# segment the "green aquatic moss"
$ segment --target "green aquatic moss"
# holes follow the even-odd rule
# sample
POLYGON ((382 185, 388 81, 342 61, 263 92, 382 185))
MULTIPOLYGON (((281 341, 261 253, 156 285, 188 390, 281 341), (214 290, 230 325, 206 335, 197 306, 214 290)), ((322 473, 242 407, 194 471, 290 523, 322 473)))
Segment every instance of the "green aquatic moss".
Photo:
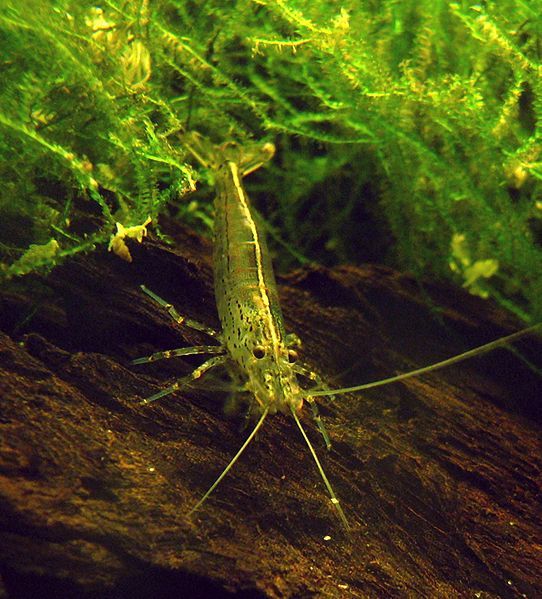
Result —
POLYGON ((72 254, 110 243, 119 222, 126 228, 142 226, 149 216, 155 228, 164 206, 174 206, 180 219, 206 230, 212 211, 207 199, 188 195, 200 177, 203 190, 210 174, 190 168, 188 154, 176 133, 182 129, 196 130, 216 141, 264 139, 277 143, 278 153, 273 165, 250 181, 252 195, 267 194, 263 209, 282 264, 288 265, 291 255, 332 264, 342 261, 379 260, 425 275, 452 280, 476 294, 493 297, 522 317, 540 319, 542 312, 542 235, 541 156, 542 72, 539 41, 542 28, 542 4, 517 0, 481 3, 425 1, 242 0, 235 2, 172 0, 104 3, 32 0, 21 3, 4 1, 0 17, 0 44, 4 76, 0 97, 0 167, 2 176, 0 253, 4 275, 11 276, 50 266, 72 254))

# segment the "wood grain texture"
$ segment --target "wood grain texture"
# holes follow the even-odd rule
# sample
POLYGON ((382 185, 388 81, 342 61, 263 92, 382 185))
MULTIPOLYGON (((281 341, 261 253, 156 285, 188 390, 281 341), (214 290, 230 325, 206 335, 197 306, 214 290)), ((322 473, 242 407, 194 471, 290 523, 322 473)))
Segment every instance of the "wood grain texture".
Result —
MULTIPOLYGON (((130 265, 103 251, 65 264, 46 278, 30 278, 0 292, 0 569, 6 597, 51 597, 313 597, 534 597, 542 595, 541 438, 540 434, 542 383, 513 353, 502 349, 455 367, 364 393, 320 402, 322 415, 334 445, 327 453, 306 409, 303 419, 354 530, 350 539, 344 534, 294 422, 283 414, 270 417, 258 438, 203 508, 187 520, 185 516, 239 447, 247 432, 238 432, 243 419, 223 416, 223 393, 195 388, 144 407, 137 402, 198 365, 197 357, 133 366, 129 360, 162 349, 208 342, 201 333, 178 328, 137 288, 142 283, 174 303, 180 312, 216 328, 218 323, 213 296, 209 245, 178 226, 175 249, 151 239, 130 248, 135 261, 130 265)), ((300 354, 333 386, 370 381, 441 359, 514 331, 518 325, 491 304, 437 284, 418 285, 412 278, 380 266, 305 269, 277 279, 287 327, 305 342, 300 354)), ((540 365, 541 341, 532 337, 517 344, 523 354, 540 365)))

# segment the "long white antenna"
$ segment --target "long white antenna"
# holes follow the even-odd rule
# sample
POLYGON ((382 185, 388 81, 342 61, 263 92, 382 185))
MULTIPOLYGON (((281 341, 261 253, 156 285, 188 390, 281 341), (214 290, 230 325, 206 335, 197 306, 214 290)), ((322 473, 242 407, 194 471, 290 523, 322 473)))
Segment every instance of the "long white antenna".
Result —
POLYGON ((310 397, 331 396, 346 393, 355 392, 381 386, 403 380, 457 363, 477 355, 482 354, 494 349, 508 344, 526 335, 534 332, 542 328, 542 322, 494 341, 475 348, 455 356, 412 371, 369 383, 348 387, 318 391, 309 391, 305 394, 310 397))
POLYGON ((249 436, 235 455, 220 475, 203 496, 187 514, 187 517, 191 516, 201 506, 220 483, 242 454, 253 439, 262 425, 267 415, 270 407, 266 407, 260 418, 249 436))
POLYGON ((350 532, 350 527, 337 497, 326 475, 314 449, 304 429, 303 428, 293 406, 291 410, 295 421, 310 451, 315 462, 321 477, 329 493, 331 501, 346 530, 350 532))

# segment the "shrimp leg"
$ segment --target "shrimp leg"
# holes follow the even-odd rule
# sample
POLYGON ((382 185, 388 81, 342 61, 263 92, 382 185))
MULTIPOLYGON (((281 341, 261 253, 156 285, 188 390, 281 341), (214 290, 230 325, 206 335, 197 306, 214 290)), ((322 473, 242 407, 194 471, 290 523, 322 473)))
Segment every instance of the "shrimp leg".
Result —
POLYGON ((196 380, 200 378, 204 373, 217 366, 222 365, 226 362, 228 356, 222 355, 218 356, 215 356, 211 358, 198 367, 190 374, 177 380, 176 382, 159 392, 147 398, 143 399, 140 403, 146 405, 174 392, 196 380))

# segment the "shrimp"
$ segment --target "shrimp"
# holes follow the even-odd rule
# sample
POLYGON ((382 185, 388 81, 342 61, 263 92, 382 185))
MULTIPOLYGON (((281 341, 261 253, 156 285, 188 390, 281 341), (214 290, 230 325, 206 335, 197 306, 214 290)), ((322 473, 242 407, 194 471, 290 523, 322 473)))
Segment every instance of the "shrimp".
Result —
POLYGON ((274 155, 274 146, 270 143, 250 148, 241 148, 232 142, 212 148, 198 136, 192 135, 188 140, 188 147, 197 159, 212 170, 216 185, 213 265, 215 298, 222 329, 220 333, 196 322, 182 317, 171 304, 142 285, 142 290, 170 314, 174 321, 185 324, 212 337, 217 344, 190 347, 159 352, 132 361, 137 364, 178 356, 205 354, 212 356, 189 375, 141 402, 147 405, 198 379, 205 373, 218 366, 224 366, 237 386, 236 391, 248 400, 248 415, 257 422, 245 441, 215 481, 189 512, 188 517, 199 509, 232 468, 254 438, 269 415, 281 412, 292 416, 311 455, 329 495, 332 506, 347 531, 349 524, 338 498, 298 417, 306 400, 310 406, 317 426, 328 450, 332 445, 319 415, 314 398, 355 392, 399 381, 459 362, 507 344, 542 328, 541 323, 429 366, 381 380, 345 388, 328 389, 317 373, 297 360, 297 352, 300 342, 296 335, 286 333, 271 261, 263 232, 242 183, 243 177, 257 169, 274 155), (310 389, 302 388, 298 377, 304 377, 316 385, 310 389))

